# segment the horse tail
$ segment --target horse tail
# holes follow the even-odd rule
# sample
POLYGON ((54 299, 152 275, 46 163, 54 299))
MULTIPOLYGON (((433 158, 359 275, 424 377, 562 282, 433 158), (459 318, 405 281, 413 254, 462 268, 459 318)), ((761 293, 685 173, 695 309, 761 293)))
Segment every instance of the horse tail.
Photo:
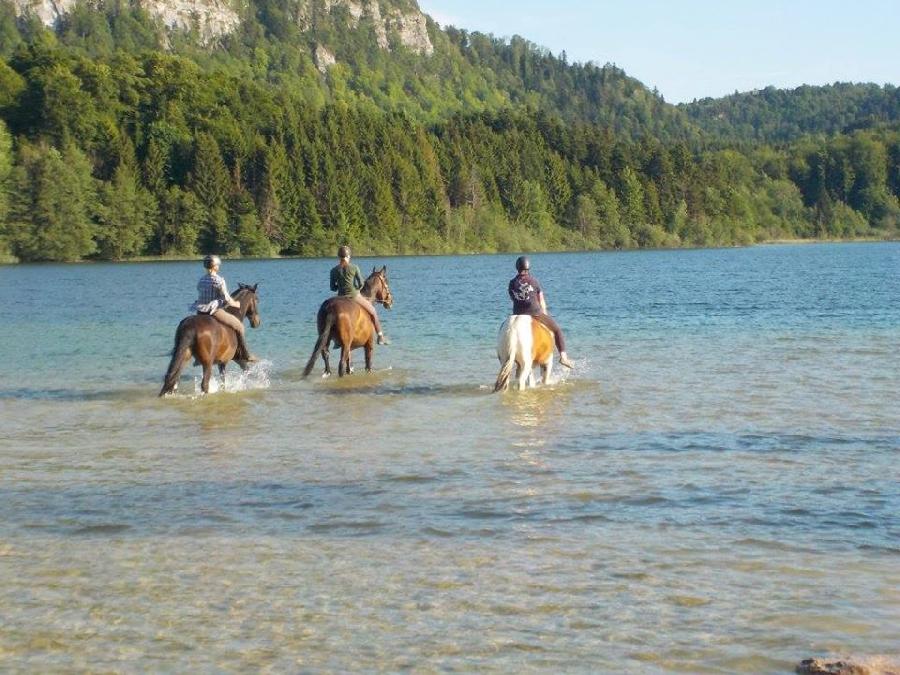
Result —
POLYGON ((172 356, 164 379, 164 383, 159 394, 160 397, 172 392, 175 388, 182 369, 191 352, 191 344, 196 334, 196 328, 183 323, 177 328, 175 339, 175 345, 172 352, 172 356))
POLYGON ((323 326, 316 344, 311 356, 307 363, 302 376, 304 379, 309 376, 315 364, 318 355, 327 345, 334 322, 334 313, 331 311, 326 311, 323 326))
POLYGON ((507 357, 498 374, 493 391, 497 392, 508 388, 509 381, 516 358, 516 354, 518 346, 518 336, 517 331, 513 325, 509 322, 505 334, 501 334, 498 346, 498 355, 502 361, 503 356, 505 351, 507 357))

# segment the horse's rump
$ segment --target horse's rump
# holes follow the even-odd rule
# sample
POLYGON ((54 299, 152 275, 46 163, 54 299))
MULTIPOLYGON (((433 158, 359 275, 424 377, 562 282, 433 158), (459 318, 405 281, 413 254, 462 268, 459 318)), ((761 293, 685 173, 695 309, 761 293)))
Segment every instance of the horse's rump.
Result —
POLYGON ((529 315, 511 315, 502 324, 498 334, 497 353, 501 366, 495 384, 494 391, 507 389, 513 366, 517 366, 519 375, 519 384, 522 388, 530 375, 535 364, 547 369, 551 366, 554 345, 552 332, 535 318, 529 315))
POLYGON ((359 303, 355 302, 352 298, 338 296, 327 299, 321 304, 317 316, 317 327, 320 334, 324 330, 328 313, 332 314, 332 325, 329 338, 337 344, 342 344, 348 340, 351 349, 362 347, 374 338, 374 323, 369 314, 359 303))
POLYGON ((171 359, 164 379, 164 383, 159 395, 161 396, 174 390, 182 369, 193 355, 196 363, 227 363, 234 355, 238 343, 234 331, 210 315, 204 314, 188 315, 181 321, 176 329, 171 359))

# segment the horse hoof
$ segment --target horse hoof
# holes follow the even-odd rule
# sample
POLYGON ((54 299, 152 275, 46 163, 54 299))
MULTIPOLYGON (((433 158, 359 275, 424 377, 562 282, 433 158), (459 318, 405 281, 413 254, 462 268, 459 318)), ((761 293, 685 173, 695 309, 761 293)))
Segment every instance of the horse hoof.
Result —
POLYGON ((331 373, 329 372, 324 372, 321 377, 323 378, 321 379, 325 379, 329 377, 330 377, 331 373))

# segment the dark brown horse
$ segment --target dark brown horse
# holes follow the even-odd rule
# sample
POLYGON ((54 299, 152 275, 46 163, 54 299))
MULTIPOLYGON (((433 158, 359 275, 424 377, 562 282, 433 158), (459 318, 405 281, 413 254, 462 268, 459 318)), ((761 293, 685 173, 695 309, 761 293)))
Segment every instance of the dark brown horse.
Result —
MULTIPOLYGON (((176 331, 172 357, 159 396, 171 393, 176 387, 182 369, 192 356, 204 368, 201 386, 203 393, 208 393, 213 363, 218 365, 220 376, 224 376, 227 363, 234 358, 238 345, 236 331, 209 315, 198 314, 186 317, 180 323, 176 331)), ((258 328, 261 322, 258 311, 257 284, 251 286, 239 283, 239 289, 232 297, 240 304, 239 308, 229 308, 225 310, 243 321, 245 317, 249 318, 252 328, 258 328)))
MULTIPOLYGON (((320 306, 317 316, 317 325, 319 336, 317 343, 303 373, 304 378, 308 377, 314 367, 317 356, 321 354, 325 364, 325 376, 330 375, 329 347, 332 342, 341 348, 341 354, 338 372, 340 377, 350 373, 350 355, 352 350, 361 347, 365 349, 365 361, 366 371, 370 373, 372 366, 372 358, 376 337, 373 321, 365 309, 351 298, 343 297, 334 297, 327 300, 320 306)), ((380 303, 389 310, 393 303, 393 297, 389 287, 385 265, 379 270, 375 267, 361 288, 361 294, 374 303, 380 303)))

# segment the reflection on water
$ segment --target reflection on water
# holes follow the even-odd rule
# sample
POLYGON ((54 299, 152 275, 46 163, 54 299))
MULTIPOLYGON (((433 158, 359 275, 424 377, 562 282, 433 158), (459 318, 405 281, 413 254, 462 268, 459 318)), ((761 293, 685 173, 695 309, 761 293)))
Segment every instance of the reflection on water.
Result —
POLYGON ((565 414, 569 397, 567 389, 564 385, 544 385, 522 391, 517 391, 503 397, 503 404, 510 412, 510 418, 515 425, 524 429, 546 429, 549 418, 565 414))
MULTIPOLYGON (((900 411, 895 404, 900 367, 898 244, 533 256, 578 365, 544 388, 494 395, 496 327, 505 314, 509 256, 391 260, 395 310, 383 318, 394 344, 376 351, 376 372, 340 378, 299 377, 315 338, 314 313, 327 286, 297 295, 298 280, 325 279, 330 261, 232 261, 236 276, 264 281, 263 328, 253 333, 253 349, 267 359, 244 375, 231 366, 224 392, 194 396, 199 369, 188 367, 177 396, 157 399, 174 325, 195 284, 196 265, 40 266, 41 285, 64 306, 42 306, 9 320, 7 373, 0 385, 0 605, 0 668, 15 671, 308 671, 405 670, 653 672, 786 672, 812 654, 884 654, 896 649, 895 626, 900 625, 900 411), (85 301, 76 291, 89 282, 109 297, 103 339, 79 323, 85 301), (138 318, 131 309, 135 284, 159 294, 138 318), (132 345, 127 361, 113 353, 119 343, 132 345), (75 359, 59 340, 80 345, 75 359)), ((0 268, 5 288, 35 284, 35 267, 0 268)))

